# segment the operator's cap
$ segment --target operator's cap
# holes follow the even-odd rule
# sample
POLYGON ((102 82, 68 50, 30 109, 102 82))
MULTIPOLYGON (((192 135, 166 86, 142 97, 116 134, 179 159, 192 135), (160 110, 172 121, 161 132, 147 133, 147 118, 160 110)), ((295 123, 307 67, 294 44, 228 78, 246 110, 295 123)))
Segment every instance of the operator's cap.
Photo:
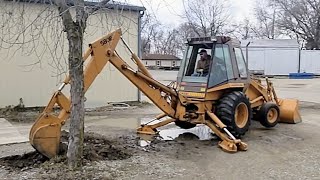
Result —
POLYGON ((201 54, 203 52, 207 53, 208 52, 204 49, 201 49, 199 53, 197 54, 201 54))

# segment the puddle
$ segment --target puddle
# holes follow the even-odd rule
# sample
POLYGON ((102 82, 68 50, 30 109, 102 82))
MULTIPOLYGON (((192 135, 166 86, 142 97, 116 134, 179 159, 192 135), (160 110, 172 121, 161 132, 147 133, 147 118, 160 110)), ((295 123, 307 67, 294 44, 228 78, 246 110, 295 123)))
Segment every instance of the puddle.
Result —
MULTIPOLYGON (((168 126, 171 128, 164 129, 158 128, 160 131, 157 136, 147 135, 143 135, 139 134, 140 140, 137 145, 144 147, 150 145, 154 139, 165 140, 174 140, 178 138, 184 139, 188 139, 209 140, 215 138, 211 129, 204 125, 198 125, 191 129, 184 129, 177 127, 172 123, 162 127, 166 128, 168 126)), ((116 118, 105 116, 101 117, 94 117, 86 119, 86 126, 104 126, 124 128, 134 129, 138 128, 141 124, 145 124, 151 121, 152 117, 137 118, 131 117, 120 118, 116 118)), ((151 125, 160 122, 158 119, 149 124, 151 125)), ((162 121, 166 119, 163 117, 162 121)))
POLYGON ((173 140, 184 134, 193 134, 198 137, 199 140, 209 140, 213 138, 212 132, 211 129, 204 125, 197 125, 197 126, 191 129, 183 129, 179 128, 179 127, 162 130, 159 132, 159 136, 164 140, 173 140))
POLYGON ((102 126, 115 127, 131 129, 135 129, 138 127, 139 127, 141 122, 139 118, 130 117, 122 118, 115 118, 106 116, 102 116, 100 117, 90 117, 85 120, 85 125, 88 126, 102 126))
MULTIPOLYGON (((176 126, 166 129, 162 129, 157 136, 147 135, 139 135, 139 136, 141 140, 139 140, 138 145, 142 146, 143 147, 147 146, 151 144, 153 140, 157 139, 162 140, 167 140, 165 141, 178 139, 191 140, 195 139, 200 140, 210 140, 214 138, 212 130, 208 127, 204 125, 197 125, 196 127, 189 129, 183 129, 176 126)), ((142 119, 141 120, 142 124, 148 122, 149 118, 148 120, 144 118, 142 119)), ((151 124, 153 124, 158 122, 160 121, 156 121, 151 124)))

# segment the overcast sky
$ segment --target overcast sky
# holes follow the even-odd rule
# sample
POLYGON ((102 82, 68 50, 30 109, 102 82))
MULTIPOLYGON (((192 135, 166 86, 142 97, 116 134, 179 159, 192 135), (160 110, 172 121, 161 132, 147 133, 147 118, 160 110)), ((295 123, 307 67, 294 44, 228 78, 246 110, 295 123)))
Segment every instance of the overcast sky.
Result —
MULTIPOLYGON (((177 22, 181 21, 181 17, 180 16, 182 13, 184 8, 183 7, 183 0, 120 0, 120 1, 129 3, 135 5, 143 6, 147 8, 147 12, 148 11, 155 14, 162 23, 169 25, 173 25, 177 24, 177 22)), ((243 20, 246 17, 252 19, 253 14, 252 13, 253 8, 255 1, 256 0, 229 0, 231 5, 230 8, 234 20, 237 21, 243 20)))

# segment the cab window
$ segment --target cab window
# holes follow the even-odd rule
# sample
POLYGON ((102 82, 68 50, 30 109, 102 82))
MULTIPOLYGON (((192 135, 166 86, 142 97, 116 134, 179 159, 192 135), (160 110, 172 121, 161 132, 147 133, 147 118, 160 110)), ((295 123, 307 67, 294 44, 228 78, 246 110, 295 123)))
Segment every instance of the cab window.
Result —
POLYGON ((240 48, 234 48, 236 59, 238 67, 240 77, 247 77, 247 70, 244 58, 242 52, 240 48))
POLYGON ((227 80, 235 78, 233 73, 231 60, 229 50, 229 46, 224 44, 217 44, 215 48, 214 55, 212 63, 210 75, 209 80, 209 87, 212 87, 227 81, 227 80))
POLYGON ((183 81, 190 82, 198 82, 207 83, 211 65, 210 63, 212 58, 212 48, 213 44, 197 44, 193 45, 190 45, 187 50, 185 57, 185 61, 183 66, 186 67, 180 72, 183 72, 183 81), (203 60, 200 62, 201 58, 203 60))

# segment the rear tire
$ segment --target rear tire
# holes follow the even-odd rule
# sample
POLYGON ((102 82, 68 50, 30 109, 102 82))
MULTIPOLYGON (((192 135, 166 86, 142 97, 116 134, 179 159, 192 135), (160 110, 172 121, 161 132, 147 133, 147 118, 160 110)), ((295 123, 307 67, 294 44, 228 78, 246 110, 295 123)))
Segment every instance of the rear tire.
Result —
POLYGON ((259 110, 258 113, 259 122, 265 127, 269 128, 273 127, 279 122, 280 112, 278 105, 274 103, 268 102, 266 103, 264 103, 259 110))
POLYGON ((245 134, 249 129, 251 122, 252 115, 252 111, 249 100, 243 92, 239 91, 235 91, 228 94, 219 100, 219 103, 216 108, 216 114, 221 121, 226 125, 228 130, 237 138, 239 138, 245 134))
POLYGON ((185 121, 176 120, 175 122, 176 126, 177 126, 183 129, 190 129, 195 127, 196 125, 197 124, 193 124, 189 122, 185 121))

